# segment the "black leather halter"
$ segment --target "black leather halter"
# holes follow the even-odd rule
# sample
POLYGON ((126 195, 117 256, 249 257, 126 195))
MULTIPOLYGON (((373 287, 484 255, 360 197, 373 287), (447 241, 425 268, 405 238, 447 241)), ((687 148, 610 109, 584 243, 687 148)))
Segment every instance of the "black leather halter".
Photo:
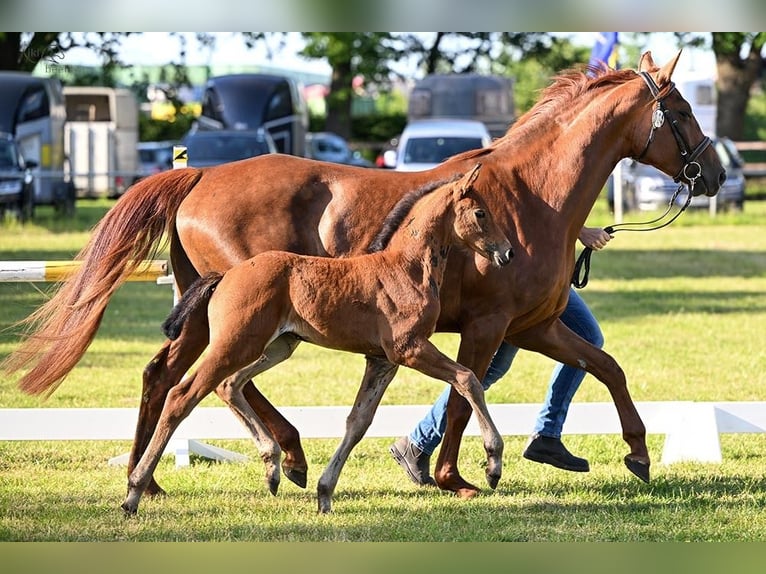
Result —
MULTIPOLYGON (((683 178, 692 188, 696 179, 700 177, 702 171, 700 165, 696 160, 712 142, 706 135, 694 149, 691 148, 678 127, 678 120, 675 114, 664 105, 664 97, 659 97, 660 89, 648 72, 643 71, 638 73, 646 84, 655 100, 656 107, 652 115, 652 126, 646 143, 641 153, 634 159, 639 162, 647 152, 654 138, 655 132, 664 125, 666 118, 679 149, 683 163, 681 170, 672 179, 677 183, 683 178), (688 171, 691 167, 693 171, 688 171)), ((675 89, 675 85, 671 83, 667 93, 675 89)))
MULTIPOLYGON (((706 135, 695 148, 690 150, 690 146, 679 129, 677 117, 672 111, 665 107, 663 100, 665 96, 660 97, 660 89, 648 72, 643 71, 639 73, 649 89, 656 103, 655 109, 652 115, 652 124, 647 141, 641 153, 633 159, 640 161, 647 152, 654 138, 656 130, 662 127, 667 119, 672 133, 676 141, 683 163, 681 170, 674 176, 673 181, 679 183, 679 187, 673 195, 665 212, 657 218, 646 222, 631 222, 616 224, 603 228, 610 235, 620 230, 635 231, 650 231, 662 228, 673 222, 689 205, 692 197, 691 193, 696 181, 702 175, 702 168, 696 160, 712 142, 706 135), (685 184, 688 188, 687 198, 680 210, 668 220, 662 223, 658 223, 668 215, 676 201, 685 184)), ((571 281, 572 285, 579 289, 585 287, 588 283, 592 250, 590 247, 585 247, 576 261, 571 281)), ((676 88, 672 82, 668 88, 666 95, 676 88)))

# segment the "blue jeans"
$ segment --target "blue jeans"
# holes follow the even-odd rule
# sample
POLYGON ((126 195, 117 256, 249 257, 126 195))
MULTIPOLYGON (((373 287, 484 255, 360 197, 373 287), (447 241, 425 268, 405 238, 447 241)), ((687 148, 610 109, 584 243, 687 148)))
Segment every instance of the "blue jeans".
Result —
MULTIPOLYGON (((539 413, 533 432, 547 437, 560 438, 563 426, 572 398, 579 387, 586 373, 581 369, 558 363, 553 371, 545 401, 539 413)), ((451 387, 447 386, 430 410, 409 435, 410 440, 426 454, 430 456, 441 442, 446 426, 447 404, 451 387)), ((560 318, 565 325, 580 336, 599 348, 603 346, 604 339, 597 321, 584 301, 575 290, 570 288, 568 303, 560 318)), ((519 349, 503 341, 493 358, 482 383, 485 390, 507 373, 519 349)))

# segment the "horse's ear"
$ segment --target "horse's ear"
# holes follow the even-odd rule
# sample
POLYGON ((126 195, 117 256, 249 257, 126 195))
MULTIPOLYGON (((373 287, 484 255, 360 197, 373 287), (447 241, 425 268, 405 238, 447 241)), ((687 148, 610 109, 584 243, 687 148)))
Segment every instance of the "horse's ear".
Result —
POLYGON ((460 197, 463 197, 471 187, 477 178, 481 167, 481 163, 477 163, 475 167, 469 172, 461 178, 458 188, 460 197))
POLYGON ((657 82, 658 86, 663 86, 667 84, 671 81, 671 77, 683 50, 679 50, 675 57, 669 62, 662 67, 659 72, 657 78, 657 82))
POLYGON ((646 51, 641 55, 639 63, 639 72, 649 72, 654 70, 658 67, 655 63, 652 57, 651 51, 646 51))

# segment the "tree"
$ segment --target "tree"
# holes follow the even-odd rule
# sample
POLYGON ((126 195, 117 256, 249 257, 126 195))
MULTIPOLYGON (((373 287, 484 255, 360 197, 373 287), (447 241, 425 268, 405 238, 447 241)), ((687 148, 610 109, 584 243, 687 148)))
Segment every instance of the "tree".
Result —
POLYGON ((390 63, 397 60, 401 54, 401 50, 395 47, 396 40, 391 33, 352 32, 312 32, 303 34, 306 44, 300 54, 310 59, 325 59, 332 69, 329 91, 327 98, 327 110, 326 129, 346 138, 351 137, 351 105, 355 78, 361 77, 364 81, 384 85, 388 84, 391 71, 390 63))
POLYGON ((54 64, 61 64, 66 52, 77 47, 91 49, 102 56, 104 67, 108 68, 120 64, 117 54, 122 38, 130 33, 94 32, 83 33, 59 32, 33 32, 29 33, 15 32, 0 32, 0 70, 32 72, 40 61, 48 61, 54 64))
POLYGON ((764 69, 764 44, 766 44, 766 32, 713 32, 708 36, 700 36, 689 33, 680 33, 676 34, 680 46, 688 45, 712 48, 715 57, 717 74, 716 87, 718 96, 716 122, 716 135, 728 137, 736 141, 743 139, 745 132, 745 114, 752 88, 761 77, 764 69))
POLYGON ((752 88, 761 76, 764 66, 763 49, 766 42, 766 33, 712 32, 712 46, 715 55, 718 75, 717 82, 718 99, 716 128, 718 135, 727 136, 736 141, 743 139, 744 134, 745 112, 752 88))

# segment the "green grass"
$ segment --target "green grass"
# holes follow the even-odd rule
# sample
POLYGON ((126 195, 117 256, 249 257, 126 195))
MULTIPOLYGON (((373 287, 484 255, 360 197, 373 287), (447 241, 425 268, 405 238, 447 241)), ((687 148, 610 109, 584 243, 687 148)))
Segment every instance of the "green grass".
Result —
MULTIPOLYGON (((337 486, 332 516, 317 516, 313 486, 338 442, 334 440, 304 440, 310 467, 308 490, 284 482, 277 497, 271 497, 262 482, 263 469, 249 441, 210 441, 251 456, 251 463, 223 465, 195 458, 190 468, 175 469, 170 458, 162 460, 156 476, 171 495, 160 500, 143 499, 137 517, 125 520, 118 509, 125 492, 125 468, 107 466, 106 460, 129 449, 128 442, 0 442, 0 540, 33 541, 213 541, 766 541, 765 434, 721 435, 723 464, 654 464, 652 484, 646 485, 633 478, 620 462, 627 450, 619 436, 570 436, 565 439, 572 451, 590 459, 591 473, 567 473, 521 459, 524 437, 506 437, 505 472, 497 490, 468 501, 408 483, 387 454, 388 439, 364 439, 352 454, 337 486)), ((593 255, 590 285, 581 292, 601 322, 607 349, 624 368, 635 401, 671 400, 732 401, 766 400, 766 202, 749 202, 743 213, 725 213, 712 220, 705 212, 686 213, 669 228, 650 233, 619 232, 606 250, 593 255)), ((0 379, 0 407, 122 407, 138 405, 142 369, 164 340, 158 328, 172 302, 170 287, 131 283, 118 291, 96 340, 82 361, 47 402, 20 394, 13 378, 0 379)), ((260 377, 259 387, 278 405, 351 405, 363 368, 363 358, 302 344, 294 358, 260 377)), ((78 204, 78 221, 61 221, 44 212, 34 225, 20 226, 8 221, 0 227, 0 259, 70 259, 88 237, 84 228, 96 222, 110 205, 108 200, 78 204)), ((504 380, 488 391, 489 402, 539 403, 543 397, 552 365, 549 359, 523 351, 504 380)), ((42 301, 41 285, 0 284, 0 330, 24 316, 42 301)), ((442 390, 441 384, 402 369, 384 398, 384 404, 428 403, 442 390)), ((460 462, 465 477, 483 487, 483 452, 477 437, 465 437, 460 462)), ((610 401, 604 386, 588 375, 575 401, 610 401)), ((14 329, 0 331, 0 358, 18 343, 14 329)), ((458 338, 438 333, 433 340, 453 356, 458 338)), ((599 201, 589 223, 604 226, 612 220, 599 201)), ((648 447, 658 462, 663 437, 651 434, 648 447)), ((204 406, 221 406, 216 398, 207 398, 204 406)), ((631 222, 646 214, 628 214, 631 222)))

